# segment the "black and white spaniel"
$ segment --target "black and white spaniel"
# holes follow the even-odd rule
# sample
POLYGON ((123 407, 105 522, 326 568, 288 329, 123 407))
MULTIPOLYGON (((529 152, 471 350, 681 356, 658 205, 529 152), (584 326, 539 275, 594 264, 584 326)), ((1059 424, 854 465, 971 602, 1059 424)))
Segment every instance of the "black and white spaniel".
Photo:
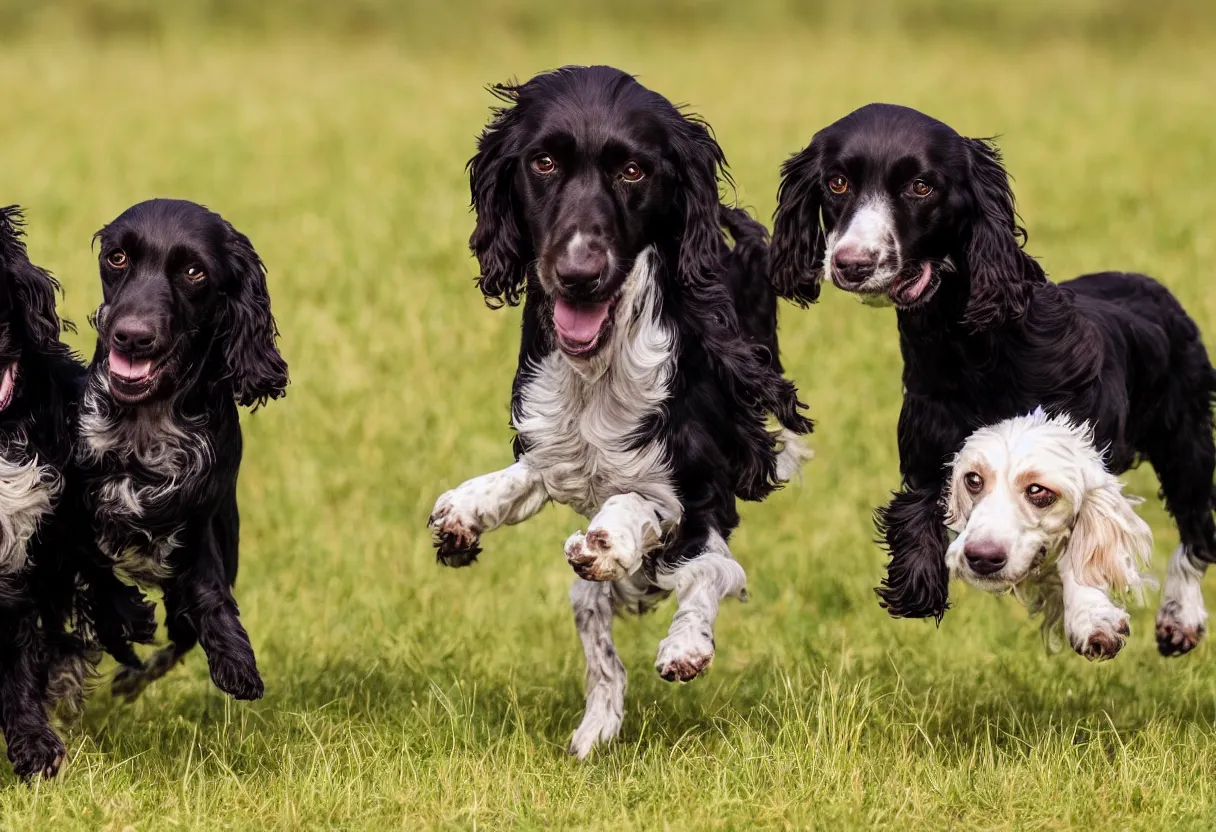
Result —
POLYGON ((1113 602, 1111 594, 1130 594, 1140 600, 1145 583, 1141 573, 1152 557, 1152 530, 1134 511, 1135 500, 1123 494, 1121 481, 1107 470, 1088 426, 1072 422, 1066 415, 1050 416, 1041 410, 979 429, 968 438, 953 463, 946 502, 946 524, 957 535, 945 553, 949 573, 982 590, 995 593, 1011 592, 1033 613, 1042 613, 1044 639, 1053 647, 1060 626, 1072 649, 1091 660, 1113 659, 1130 633, 1128 614, 1113 602))
POLYGON ((86 682, 99 656, 94 633, 104 628, 111 648, 120 655, 131 637, 148 637, 155 620, 92 554, 90 528, 72 466, 73 427, 86 369, 60 339, 62 325, 55 308, 56 281, 29 260, 21 235, 21 215, 15 206, 0 208, 0 725, 15 772, 22 777, 55 775, 64 759, 65 747, 48 722, 48 712, 56 705, 70 714, 81 706, 86 682), (108 613, 121 609, 123 621, 108 613))
POLYGON ((998 153, 988 141, 965 138, 941 122, 905 107, 875 104, 860 109, 819 132, 808 147, 784 164, 773 242, 773 277, 780 294, 804 303, 815 300, 825 271, 836 286, 872 301, 895 305, 904 364, 904 397, 898 439, 904 487, 878 515, 890 554, 887 578, 877 592, 892 616, 941 618, 948 606, 947 534, 942 503, 951 459, 974 429, 1042 407, 1091 424, 1097 446, 1106 450, 1108 469, 1117 474, 1146 458, 1157 471, 1165 501, 1179 528, 1181 543, 1170 563, 1157 624, 1158 647, 1167 656, 1194 648, 1207 628, 1199 578, 1216 556, 1216 523, 1213 519, 1213 475, 1216 468, 1212 407, 1216 378, 1196 325, 1166 288, 1145 275, 1106 271, 1055 285, 1022 246, 1026 233, 1017 223, 1012 192, 998 153))
POLYGON ((99 337, 82 404, 78 457, 88 473, 86 495, 101 550, 121 572, 140 585, 162 589, 170 644, 145 663, 128 662, 114 678, 114 692, 132 697, 172 667, 198 642, 206 654, 214 684, 237 699, 258 699, 264 687, 232 593, 238 562, 239 521, 236 486, 243 447, 237 406, 257 406, 283 395, 288 381, 286 364, 279 353, 263 265, 248 238, 218 215, 193 202, 159 199, 134 205, 98 232, 103 301, 94 318, 99 337))
POLYGON ((480 288, 491 306, 524 302, 521 346, 511 401, 515 464, 468 481, 439 497, 429 521, 441 564, 464 567, 479 554, 479 535, 503 525, 523 522, 552 500, 570 506, 591 521, 566 541, 565 556, 578 576, 570 595, 587 662, 586 712, 569 748, 579 759, 620 732, 626 675, 612 642, 613 613, 646 610, 673 591, 679 603, 669 634, 659 647, 656 669, 668 681, 688 681, 700 674, 714 655, 713 626, 721 599, 745 594, 745 575, 726 543, 738 522, 736 498, 759 500, 792 475, 806 453, 795 437, 811 430, 795 391, 777 365, 775 296, 767 282, 768 251, 766 231, 743 211, 722 205, 718 186, 726 160, 707 127, 621 71, 607 67, 568 67, 493 91, 507 104, 494 114, 468 167, 477 225, 469 243, 481 266, 480 288), (772 413, 783 427, 771 433, 765 421, 772 413), (724 224, 736 243, 727 245, 724 224))

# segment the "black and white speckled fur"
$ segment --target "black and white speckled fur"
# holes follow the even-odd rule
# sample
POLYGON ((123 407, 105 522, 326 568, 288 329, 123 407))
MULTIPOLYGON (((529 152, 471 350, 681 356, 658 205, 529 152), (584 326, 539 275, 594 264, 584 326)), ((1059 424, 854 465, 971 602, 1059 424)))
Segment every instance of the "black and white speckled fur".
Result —
MULTIPOLYGON (((717 179, 726 162, 707 128, 625 74, 607 67, 568 67, 517 86, 496 88, 509 106, 498 111, 469 166, 477 226, 470 243, 483 270, 478 282, 490 305, 524 302, 521 345, 512 392, 515 465, 468 481, 439 497, 429 521, 442 564, 464 566, 476 559, 481 533, 531 517, 551 500, 571 506, 590 520, 587 528, 568 537, 564 554, 579 577, 569 595, 587 661, 587 709, 569 750, 580 759, 621 730, 626 674, 612 643, 611 620, 618 611, 644 612, 674 591, 680 603, 668 637, 660 646, 656 669, 671 682, 695 679, 714 656, 713 625, 721 598, 745 596, 746 577, 726 544, 739 520, 736 499, 763 499, 808 456, 797 439, 812 428, 777 360, 775 297, 768 282, 767 232, 744 211, 721 205, 717 179), (561 346, 555 326, 555 303, 599 301, 611 290, 611 306, 596 347, 576 352, 561 346), (592 295, 573 285, 552 264, 591 237, 608 254, 592 295), (528 164, 547 140, 571 170, 570 179, 530 180, 528 164), (636 152, 646 171, 623 185, 609 172, 587 173, 608 155, 636 152), (766 427, 770 414, 782 425, 778 434, 766 427), (736 243, 728 247, 724 225, 736 243)), ((545 161, 540 176, 557 168, 545 161)))

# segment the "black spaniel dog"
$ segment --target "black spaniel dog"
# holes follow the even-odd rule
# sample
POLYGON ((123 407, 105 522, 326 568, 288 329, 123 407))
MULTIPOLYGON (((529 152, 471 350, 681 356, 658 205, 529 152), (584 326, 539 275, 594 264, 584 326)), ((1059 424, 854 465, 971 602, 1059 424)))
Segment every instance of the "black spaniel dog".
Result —
POLYGON ((72 462, 73 428, 86 370, 60 338, 62 326, 54 305, 58 285, 52 276, 29 261, 23 241, 21 212, 14 206, 0 208, 0 725, 15 772, 22 777, 55 775, 64 759, 65 747, 48 722, 48 713, 57 706, 66 716, 80 709, 87 681, 100 655, 96 645, 98 635, 116 655, 130 654, 130 639, 147 640, 156 626, 150 610, 97 559, 72 462))
POLYGON ((470 243, 481 267, 480 288, 491 307, 524 302, 522 335, 511 400, 515 464, 475 478, 440 496, 429 521, 441 564, 464 567, 475 559, 483 532, 524 521, 552 501, 570 506, 591 521, 566 541, 565 556, 577 575, 570 597, 587 661, 586 712, 569 748, 579 759, 620 731, 626 674, 612 642, 612 618, 617 611, 643 612, 674 591, 679 604, 668 637, 660 644, 656 668, 667 681, 688 681, 700 674, 714 655, 713 627, 721 598, 744 595, 746 577, 727 545, 739 520, 735 499, 760 500, 791 475, 806 454, 796 437, 811 430, 794 387, 781 376, 777 360, 775 296, 768 282, 768 235, 746 212, 723 205, 718 191, 726 160, 707 127, 618 69, 568 66, 519 84, 492 88, 507 105, 496 111, 468 168, 477 222, 470 243), (773 434, 765 421, 774 414, 783 430, 773 434))
POLYGON ((860 109, 819 132, 808 147, 784 164, 773 242, 773 277, 779 294, 805 304, 816 299, 824 272, 839 288, 896 308, 904 366, 905 396, 897 433, 904 487, 877 517, 891 556, 887 577, 877 593, 892 616, 941 618, 948 606, 947 534, 942 499, 953 457, 974 429, 1043 408, 1090 424, 1110 472, 1118 474, 1146 458, 1157 471, 1166 505, 1177 523, 1182 543, 1170 561, 1157 628, 1158 649, 1167 656, 1194 648, 1207 628, 1199 578, 1216 556, 1216 524, 1213 520, 1213 475, 1216 468, 1212 408, 1216 377, 1196 325, 1166 288, 1145 275, 1105 271, 1056 285, 1023 247, 1026 232, 1018 224, 1011 187, 997 151, 988 141, 963 137, 942 122, 905 107, 875 104, 860 109))
POLYGON ((113 681, 114 692, 132 697, 178 662, 198 641, 204 649, 215 686, 238 699, 260 699, 264 686, 232 593, 238 562, 239 521, 236 487, 243 446, 237 406, 256 406, 285 395, 287 367, 276 346, 277 333, 262 263, 249 240, 218 215, 190 201, 159 199, 134 205, 98 232, 103 301, 93 320, 99 336, 81 409, 78 457, 87 474, 85 495, 101 551, 130 581, 163 590, 169 644, 145 663, 128 659, 113 681))

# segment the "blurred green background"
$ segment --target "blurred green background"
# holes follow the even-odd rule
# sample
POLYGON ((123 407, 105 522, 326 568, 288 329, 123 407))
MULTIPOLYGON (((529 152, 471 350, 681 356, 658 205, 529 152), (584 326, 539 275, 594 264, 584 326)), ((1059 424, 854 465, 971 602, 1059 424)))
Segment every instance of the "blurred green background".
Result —
MULTIPOLYGON (((623 739, 585 766, 566 760, 563 748, 581 713, 583 663, 565 597, 571 578, 560 544, 585 521, 561 507, 491 536, 476 567, 448 572, 435 566, 424 519, 440 491, 510 461, 507 408, 520 311, 487 311, 474 287, 465 163, 493 102, 483 85, 570 63, 612 63, 709 120, 730 159, 740 203, 771 218, 780 162, 829 122, 872 100, 924 109, 970 136, 1000 136, 1034 252, 1055 278, 1108 267, 1149 271, 1175 290, 1207 334, 1216 331, 1216 295, 1208 289, 1216 253, 1216 5, 1176 0, 789 2, 347 2, 43 2, 0 0, 0 201, 26 207, 31 256, 64 281, 63 313, 82 325, 72 344, 91 352, 87 315, 100 299, 91 234, 133 202, 158 195, 206 202, 250 236, 270 269, 270 287, 293 382, 287 398, 246 419, 240 604, 268 686, 262 703, 232 704, 211 686, 199 653, 129 706, 112 702, 103 685, 69 740, 71 759, 58 781, 24 787, 0 773, 0 829, 570 828, 1210 828, 1216 824, 1216 670, 1208 644, 1183 659, 1161 660, 1152 644, 1152 608, 1134 614, 1132 641, 1115 662, 1093 666, 1069 652, 1049 657, 1018 606, 958 587, 944 624, 889 620, 872 595, 885 559, 874 543, 870 512, 898 483, 894 428, 901 395, 895 319, 829 289, 813 309, 782 309, 782 356, 817 421, 814 459, 800 484, 750 506, 731 547, 748 572, 752 603, 723 607, 712 672, 684 688, 661 682, 651 664, 673 608, 617 624, 617 642, 631 675, 623 739)), ((1141 508, 1155 529, 1158 573, 1177 536, 1155 498, 1141 508)), ((1153 498, 1157 484, 1148 466, 1128 476, 1131 491, 1153 498)))

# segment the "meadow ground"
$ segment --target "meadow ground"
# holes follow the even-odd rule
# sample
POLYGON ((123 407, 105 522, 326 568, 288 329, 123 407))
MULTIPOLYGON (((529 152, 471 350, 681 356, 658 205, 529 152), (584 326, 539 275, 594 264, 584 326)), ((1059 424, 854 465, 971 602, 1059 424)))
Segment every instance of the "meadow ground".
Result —
MULTIPOLYGON (((561 507, 491 536, 476 567, 452 572, 436 567, 424 521, 439 491, 509 461, 507 406, 520 311, 487 311, 473 287, 464 165, 492 101, 482 85, 567 63, 615 63, 709 118, 731 161, 741 203, 771 217, 779 163, 824 125, 867 101, 905 102, 973 135, 1000 135, 1035 252, 1055 277, 1106 267, 1148 270, 1172 287, 1215 341, 1216 38, 1199 2, 1036 4, 931 0, 803 9, 687 0, 661 13, 640 0, 475 6, 461 0, 427 12, 369 0, 349 4, 0 2, 0 201, 27 207, 32 257, 64 279, 63 312, 82 324, 74 345, 92 344, 86 316, 100 298, 90 234, 131 203, 155 195, 185 196, 216 207, 252 238, 266 262, 293 383, 287 398, 246 419, 240 604, 268 686, 263 702, 236 705, 214 690, 198 652, 129 707, 100 691, 70 738, 71 760, 57 781, 24 787, 0 773, 0 829, 572 828, 1212 828, 1216 814, 1216 649, 1166 662, 1154 651, 1151 608, 1134 614, 1132 641, 1114 663, 1092 665, 1070 653, 1046 656, 1035 628, 1012 603, 959 588, 943 624, 889 620, 871 595, 885 558, 872 541, 871 511, 897 484, 895 425, 901 393, 894 317, 828 290, 816 308, 781 312, 783 356, 818 421, 815 459, 800 485, 748 506, 732 548, 750 575, 751 603, 725 605, 717 629, 718 659, 707 677, 680 688, 658 679, 651 662, 673 607, 617 624, 618 645, 632 676, 623 738, 585 766, 568 760, 563 748, 582 711, 582 660, 565 597, 571 578, 560 544, 583 521, 561 507)), ((1156 571, 1177 540, 1157 500, 1142 506, 1156 533, 1156 571)), ((1130 474, 1131 491, 1153 497, 1157 484, 1147 467, 1130 474)))

